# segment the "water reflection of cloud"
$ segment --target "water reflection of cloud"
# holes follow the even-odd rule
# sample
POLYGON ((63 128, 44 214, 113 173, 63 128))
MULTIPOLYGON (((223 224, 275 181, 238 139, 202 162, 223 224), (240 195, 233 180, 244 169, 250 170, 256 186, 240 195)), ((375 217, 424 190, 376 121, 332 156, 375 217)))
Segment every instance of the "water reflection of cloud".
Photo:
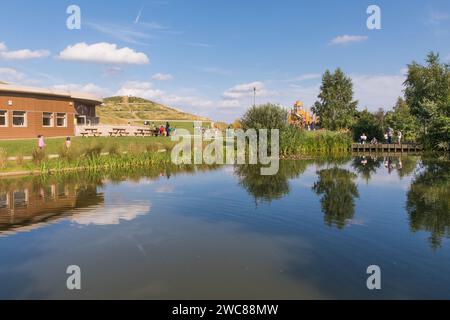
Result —
POLYGON ((149 213, 151 209, 151 204, 113 204, 94 208, 88 211, 82 212, 75 215, 71 217, 70 221, 80 225, 118 225, 122 221, 132 221, 138 217, 149 213))
POLYGON ((175 188, 175 187, 171 185, 166 184, 164 185, 158 186, 155 190, 155 192, 160 193, 173 193, 175 188))

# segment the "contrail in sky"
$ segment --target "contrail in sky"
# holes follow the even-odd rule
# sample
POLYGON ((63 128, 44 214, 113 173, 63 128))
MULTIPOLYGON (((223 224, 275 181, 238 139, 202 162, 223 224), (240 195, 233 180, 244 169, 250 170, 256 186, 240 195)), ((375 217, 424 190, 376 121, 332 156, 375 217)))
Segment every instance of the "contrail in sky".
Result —
POLYGON ((139 12, 134 22, 136 24, 138 24, 140 20, 144 7, 142 7, 139 12))

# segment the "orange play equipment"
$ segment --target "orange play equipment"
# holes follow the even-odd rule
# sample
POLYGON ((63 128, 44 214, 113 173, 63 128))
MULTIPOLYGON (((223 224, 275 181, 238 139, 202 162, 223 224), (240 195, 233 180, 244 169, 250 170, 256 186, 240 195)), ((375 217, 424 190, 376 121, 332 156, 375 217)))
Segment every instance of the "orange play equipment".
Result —
POLYGON ((288 121, 289 125, 295 126, 303 129, 307 127, 312 124, 315 120, 314 115, 310 112, 309 112, 304 108, 304 104, 300 101, 296 101, 290 113, 289 112, 288 121))

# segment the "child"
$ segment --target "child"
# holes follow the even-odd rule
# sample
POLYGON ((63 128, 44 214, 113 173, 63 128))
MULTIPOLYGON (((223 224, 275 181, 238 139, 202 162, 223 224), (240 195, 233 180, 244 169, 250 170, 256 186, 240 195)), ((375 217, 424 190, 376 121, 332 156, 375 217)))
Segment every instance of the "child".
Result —
POLYGON ((71 138, 69 137, 67 137, 65 143, 65 145, 66 149, 70 149, 71 145, 71 138))
POLYGON ((46 146, 45 143, 44 137, 43 135, 39 135, 38 138, 38 147, 40 150, 44 150, 45 146, 46 146))

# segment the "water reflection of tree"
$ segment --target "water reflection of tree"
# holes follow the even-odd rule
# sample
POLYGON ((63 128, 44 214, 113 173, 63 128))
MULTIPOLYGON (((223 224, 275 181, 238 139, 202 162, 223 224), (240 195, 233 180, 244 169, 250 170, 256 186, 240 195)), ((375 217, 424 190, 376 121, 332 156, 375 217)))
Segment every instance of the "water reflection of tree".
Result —
POLYGON ((358 156, 360 157, 355 157, 352 162, 352 166, 357 173, 368 183, 370 180, 373 174, 375 174, 380 167, 383 161, 383 159, 378 157, 362 156, 358 156))
POLYGON ((280 199, 289 194, 290 190, 289 183, 289 179, 293 179, 299 177, 306 169, 309 163, 306 161, 281 161, 278 173, 272 176, 265 176, 261 175, 261 166, 257 165, 235 165, 235 173, 239 180, 239 184, 251 195, 254 197, 256 202, 261 201, 271 202, 273 200, 280 199))
POLYGON ((355 181, 357 175, 345 169, 334 167, 335 168, 321 170, 317 173, 319 178, 317 182, 314 184, 313 189, 319 196, 322 196, 321 201, 322 210, 325 215, 325 221, 330 227, 334 224, 340 229, 344 228, 348 220, 353 218, 355 204, 354 199, 360 196, 355 181))
POLYGON ((411 229, 415 232, 424 230, 431 233, 429 240, 432 247, 439 248, 443 237, 450 237, 450 166, 449 162, 425 161, 423 165, 424 169, 414 180, 407 195, 407 210, 409 217, 411 229))

